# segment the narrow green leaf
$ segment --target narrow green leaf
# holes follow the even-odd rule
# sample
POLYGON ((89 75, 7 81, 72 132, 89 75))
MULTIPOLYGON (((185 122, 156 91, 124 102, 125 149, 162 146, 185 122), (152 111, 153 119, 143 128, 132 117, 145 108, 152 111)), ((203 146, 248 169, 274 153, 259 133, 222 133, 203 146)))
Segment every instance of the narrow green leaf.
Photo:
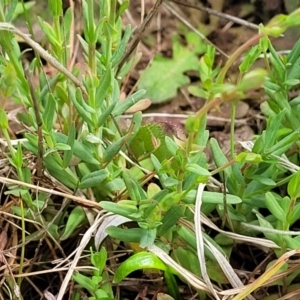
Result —
POLYGON ((201 176, 211 176, 210 172, 206 169, 194 163, 190 163, 186 165, 186 170, 192 173, 194 173, 201 176))
POLYGON ((275 72, 274 72, 280 81, 280 82, 284 82, 286 79, 286 68, 283 63, 283 62, 280 58, 270 41, 269 40, 269 44, 270 58, 272 65, 275 70, 275 72))
MULTIPOLYGON (((297 41, 290 52, 287 56, 287 60, 293 67, 296 63, 296 61, 298 61, 300 57, 300 39, 297 40, 297 41)), ((292 76, 291 78, 298 78, 300 77, 296 77, 292 76)), ((299 67, 299 64, 297 64, 298 66, 296 67, 299 67)))
POLYGON ((81 206, 76 206, 71 212, 68 218, 64 232, 60 238, 61 241, 68 239, 74 232, 83 222, 86 218, 85 212, 81 206))
POLYGON ((75 189, 77 185, 78 181, 78 179, 72 171, 68 168, 64 168, 56 162, 56 161, 51 154, 44 158, 44 164, 47 169, 52 176, 58 180, 63 184, 73 189, 75 189))
POLYGON ((142 200, 146 198, 146 194, 144 190, 142 188, 140 184, 137 179, 133 176, 132 175, 129 170, 125 169, 124 169, 122 173, 122 177, 124 180, 127 190, 132 201, 136 202, 134 203, 139 203, 141 199, 142 200))
POLYGON ((258 215, 256 215, 259 221, 260 226, 262 227, 261 231, 265 236, 265 237, 274 242, 279 246, 281 246, 280 239, 280 238, 277 234, 268 232, 265 231, 264 228, 274 229, 274 228, 271 224, 271 223, 266 220, 257 214, 258 215))
MULTIPOLYGON (((127 26, 126 26, 123 37, 117 49, 114 53, 112 57, 111 64, 112 62, 112 68, 114 68, 119 62, 125 52, 126 48, 132 32, 131 30, 131 26, 129 25, 127 26)), ((122 4, 123 5, 125 2, 122 3, 122 4)), ((126 2, 128 2, 127 0, 126 2)))
POLYGON ((132 106, 142 99, 146 92, 145 90, 141 89, 130 96, 128 97, 118 105, 117 106, 114 110, 113 112, 113 116, 119 116, 121 115, 132 106))
POLYGON ((63 164, 64 168, 68 167, 69 166, 73 155, 74 149, 75 138, 76 132, 75 124, 74 121, 71 125, 67 141, 67 144, 70 148, 70 150, 66 150, 64 153, 63 158, 63 164))
POLYGON ((141 128, 143 118, 142 114, 143 113, 139 111, 139 112, 134 113, 133 117, 132 118, 132 124, 134 124, 133 130, 128 140, 128 144, 129 146, 139 132, 140 126, 141 128))
POLYGON ((121 149, 124 144, 126 137, 127 136, 124 136, 117 140, 107 147, 104 153, 103 159, 103 163, 107 163, 111 161, 118 153, 121 149))
POLYGON ((268 149, 265 150, 265 153, 268 154, 272 154, 280 156, 286 152, 287 150, 291 148, 293 144, 297 141, 299 137, 299 132, 297 131, 292 132, 292 133, 285 137, 268 149))
POLYGON ((265 203, 270 212, 279 220, 283 222, 287 221, 286 220, 286 216, 283 210, 272 193, 271 192, 267 192, 266 194, 266 198, 265 203))
POLYGON ((170 208, 165 214, 162 221, 162 224, 159 229, 159 235, 162 236, 174 226, 181 217, 183 217, 183 208, 179 206, 174 206, 170 208))
POLYGON ((55 99, 54 98, 52 94, 48 94, 50 95, 47 97, 45 109, 42 117, 43 121, 43 125, 44 125, 46 130, 49 132, 52 130, 56 113, 55 109, 56 105, 55 99))
POLYGON ((77 99, 81 101, 79 102, 82 102, 82 95, 80 90, 78 88, 75 93, 74 90, 70 88, 69 87, 69 92, 71 100, 75 107, 77 111, 80 116, 88 125, 93 126, 93 122, 92 122, 90 113, 87 112, 80 104, 77 100, 77 99))
POLYGON ((298 172, 294 174, 288 184, 288 192, 289 196, 293 199, 296 199, 300 197, 300 171, 298 171, 298 172))
POLYGON ((72 32, 71 28, 72 22, 72 12, 71 7, 69 7, 64 14, 63 21, 64 26, 65 40, 68 41, 69 41, 70 37, 70 33, 72 32))
POLYGON ((104 124, 108 119, 112 112, 116 106, 117 103, 112 103, 107 109, 103 111, 98 119, 98 127, 102 127, 104 124))
POLYGON ((138 209, 137 207, 133 205, 129 207, 128 205, 123 205, 118 203, 114 203, 109 201, 101 201, 100 204, 101 207, 106 210, 110 212, 112 212, 119 215, 124 216, 133 220, 135 220, 137 219, 132 216, 135 215, 138 213, 138 209))
POLYGON ((82 177, 79 187, 81 189, 86 189, 92 187, 93 187, 99 184, 108 177, 108 173, 106 169, 102 169, 104 170, 100 170, 92 172, 82 177))
MULTIPOLYGON (((268 151, 276 142, 277 136, 277 134, 281 125, 283 119, 286 114, 286 111, 284 110, 282 111, 273 118, 273 117, 268 120, 269 125, 265 132, 262 135, 263 140, 264 152, 268 151)), ((254 152, 256 152, 254 146, 253 151, 254 152)))
MULTIPOLYGON (((74 141, 73 155, 79 158, 83 161, 94 165, 99 165, 99 161, 95 159, 91 152, 90 151, 87 147, 77 140, 74 141)), ((59 132, 56 132, 55 135, 56 141, 60 143, 68 143, 68 137, 65 135, 59 132)))
POLYGON ((300 203, 297 203, 294 208, 291 215, 290 219, 288 220, 290 224, 291 225, 300 219, 300 203))
POLYGON ((128 242, 139 243, 141 238, 142 232, 143 234, 143 229, 141 228, 131 228, 125 229, 114 226, 111 226, 106 229, 107 234, 113 238, 124 242, 128 242))
POLYGON ((129 0, 124 0, 126 1, 123 1, 119 8, 118 12, 117 13, 116 19, 120 17, 125 11, 129 6, 130 3, 129 0))
POLYGON ((164 273, 164 277, 168 290, 168 292, 172 297, 164 299, 163 298, 159 299, 157 296, 157 300, 171 300, 173 299, 182 300, 182 298, 179 289, 178 284, 176 280, 174 275, 170 272, 169 271, 165 271, 164 273))
POLYGON ((96 290, 97 289, 97 285, 93 283, 93 282, 90 277, 88 277, 82 274, 75 272, 73 274, 73 279, 82 287, 92 292, 96 290))
POLYGON ((166 146, 172 155, 175 156, 179 148, 179 146, 175 143, 173 139, 168 136, 166 136, 165 139, 166 146))
MULTIPOLYGON (((218 168, 223 166, 228 163, 228 161, 222 150, 219 145, 217 140, 213 138, 211 138, 210 141, 210 146, 212 151, 213 157, 215 163, 218 168)), ((232 169, 229 165, 224 171, 228 176, 231 176, 232 174, 232 169)), ((222 178, 222 174, 220 174, 221 176, 222 178)))
POLYGON ((96 108, 99 108, 103 102, 104 99, 106 98, 108 91, 112 84, 112 79, 113 77, 112 70, 111 66, 108 66, 103 76, 101 77, 99 85, 96 90, 96 108))

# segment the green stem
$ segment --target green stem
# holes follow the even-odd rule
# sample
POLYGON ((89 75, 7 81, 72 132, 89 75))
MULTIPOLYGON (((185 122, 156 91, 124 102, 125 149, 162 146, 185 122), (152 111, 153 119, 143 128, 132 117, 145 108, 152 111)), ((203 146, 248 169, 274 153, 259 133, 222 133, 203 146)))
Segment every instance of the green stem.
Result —
MULTIPOLYGON (((21 232, 22 239, 22 243, 20 260, 19 267, 19 275, 21 275, 23 271, 23 267, 25 254, 25 233, 25 220, 24 211, 23 200, 20 196, 20 204, 21 216, 22 234, 21 232)), ((18 277, 18 281, 17 281, 19 288, 20 288, 22 281, 22 277, 18 277)))
POLYGON ((231 115, 230 132, 230 153, 232 160, 234 157, 234 152, 235 136, 234 137, 235 130, 235 126, 236 108, 237 102, 233 102, 232 105, 231 115))

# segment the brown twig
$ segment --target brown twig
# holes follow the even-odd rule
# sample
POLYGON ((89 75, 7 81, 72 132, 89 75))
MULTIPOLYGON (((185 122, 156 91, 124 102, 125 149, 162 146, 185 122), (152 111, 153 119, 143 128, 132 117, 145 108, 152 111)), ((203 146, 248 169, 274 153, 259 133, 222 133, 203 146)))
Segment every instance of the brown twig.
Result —
POLYGON ((163 1, 164 0, 157 0, 153 7, 152 7, 141 25, 137 30, 129 45, 128 44, 127 49, 124 54, 118 65, 118 69, 117 74, 120 70, 124 64, 129 58, 132 54, 141 40, 144 34, 146 29, 150 24, 153 18, 156 14, 159 8, 163 1))
POLYGON ((258 30, 258 25, 248 22, 242 19, 225 13, 219 12, 215 10, 199 5, 194 5, 184 2, 184 3, 180 1, 176 0, 169 0, 169 1, 177 4, 180 5, 191 8, 207 12, 208 14, 216 16, 220 18, 226 19, 226 20, 234 22, 234 23, 242 25, 255 30, 258 30))

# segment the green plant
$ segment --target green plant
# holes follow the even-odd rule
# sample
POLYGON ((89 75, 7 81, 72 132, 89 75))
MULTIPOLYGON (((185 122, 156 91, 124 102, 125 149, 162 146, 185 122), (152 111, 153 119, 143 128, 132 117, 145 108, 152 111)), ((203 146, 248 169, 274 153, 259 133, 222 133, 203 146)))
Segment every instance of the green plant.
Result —
MULTIPOLYGON (((113 300, 113 294, 111 285, 104 282, 108 280, 108 273, 104 269, 106 265, 107 255, 106 249, 102 248, 99 252, 94 253, 91 248, 91 263, 94 267, 94 271, 92 276, 86 276, 79 272, 73 274, 73 278, 81 287, 86 289, 92 296, 87 299, 91 300, 98 300, 102 299, 113 300)), ((74 299, 78 296, 75 294, 74 299)))
MULTIPOLYGON (((14 289, 26 293, 25 276, 27 245, 43 239, 51 246, 41 256, 46 259, 48 254, 57 250, 67 257, 60 245, 71 242, 80 232, 85 232, 79 246, 75 245, 73 264, 79 262, 80 252, 89 244, 92 233, 96 229, 95 242, 97 250, 108 233, 114 242, 114 248, 127 245, 129 249, 137 252, 122 264, 114 273, 114 283, 118 283, 135 270, 154 268, 163 271, 170 295, 177 300, 181 297, 175 278, 179 278, 194 287, 201 300, 209 293, 218 299, 227 293, 235 295, 234 299, 245 299, 254 290, 277 283, 284 294, 290 286, 295 287, 299 271, 288 262, 289 257, 298 253, 299 244, 298 233, 292 228, 298 220, 299 197, 299 143, 298 96, 289 101, 289 92, 299 84, 299 41, 287 56, 278 56, 268 37, 281 35, 289 26, 299 26, 298 11, 276 17, 268 24, 259 28, 259 33, 236 50, 223 66, 215 66, 215 47, 202 45, 190 51, 174 39, 174 59, 181 78, 176 84, 176 88, 190 82, 182 73, 196 68, 197 55, 202 55, 198 67, 201 86, 189 88, 190 93, 205 99, 205 105, 186 121, 187 138, 178 139, 172 130, 168 133, 163 123, 142 125, 142 113, 134 113, 128 128, 120 128, 119 123, 122 114, 145 96, 146 90, 140 89, 120 102, 121 77, 129 71, 131 61, 123 62, 131 32, 131 27, 122 28, 122 14, 127 8, 130 2, 102 1, 98 4, 91 0, 82 1, 83 35, 78 37, 85 56, 84 71, 72 66, 71 32, 73 17, 70 7, 64 14, 61 0, 48 0, 52 25, 41 18, 39 24, 49 42, 48 52, 9 23, 16 7, 16 1, 10 1, 11 6, 0 4, 0 43, 1 47, 0 70, 1 102, 8 98, 24 105, 25 111, 18 116, 25 126, 24 141, 18 141, 15 147, 10 135, 8 119, 4 108, 0 107, 0 128, 7 145, 6 155, 14 180, 1 178, 7 184, 5 194, 18 200, 11 204, 10 215, 20 221, 22 242, 18 260, 18 281, 14 282, 6 277, 5 295, 14 289), (244 143, 246 150, 235 154, 234 128, 235 109, 238 102, 246 97, 249 91, 263 87, 268 98, 262 109, 267 117, 266 129, 256 137, 254 143, 244 143), (228 260, 235 253, 237 243, 246 242, 273 250, 275 255, 255 283, 244 286, 228 260), (210 137, 206 125, 207 112, 223 103, 232 104, 231 146, 229 159, 223 152, 217 141, 210 137), (33 48, 36 57, 30 62, 24 60, 15 36, 19 36, 33 48), (240 55, 245 53, 245 59, 240 65, 236 82, 228 82, 227 73, 240 55), (57 71, 52 77, 44 73, 41 61, 42 57, 57 71), (252 64, 262 56, 266 68, 254 69, 252 64), (207 159, 206 148, 212 151, 212 162, 207 159), (225 290, 228 284, 243 291, 225 290), (201 223, 214 232, 202 232, 201 223), (219 226, 214 224, 208 216, 213 216, 219 226), (33 74, 37 74, 37 84, 33 83, 33 74), (29 154, 33 157, 32 161, 24 159, 29 154), (50 190, 39 185, 50 184, 50 190), (64 197, 57 200, 53 195, 64 197)), ((108 251, 103 248, 98 252, 91 251, 92 273, 76 272, 72 279, 91 295, 89 299, 114 299, 111 283, 104 283, 111 278, 106 270, 108 251)), ((159 82, 153 80, 153 72, 158 68, 169 66, 170 61, 158 57, 141 80, 140 87, 159 82)), ((158 100, 163 101, 173 95, 174 86, 158 100)), ((164 83, 170 88, 170 68, 164 83)), ((65 290, 60 289, 58 299, 62 299, 65 290)), ((79 291, 74 294, 74 299, 80 298, 79 291)))

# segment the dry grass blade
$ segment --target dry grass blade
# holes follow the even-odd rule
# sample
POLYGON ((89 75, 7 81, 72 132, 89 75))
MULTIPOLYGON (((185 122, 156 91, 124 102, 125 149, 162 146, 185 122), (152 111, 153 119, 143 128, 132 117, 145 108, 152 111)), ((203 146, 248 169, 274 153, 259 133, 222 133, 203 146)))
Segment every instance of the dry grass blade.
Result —
POLYGON ((205 185, 205 184, 200 183, 198 186, 196 201, 195 206, 195 212, 194 216, 195 226, 196 239, 197 247, 197 251, 200 269, 201 269, 201 273, 205 282, 213 295, 216 299, 220 299, 213 287, 213 286, 208 275, 206 267, 206 263, 204 251, 204 239, 202 234, 201 221, 201 213, 202 197, 205 185))
MULTIPOLYGON (((207 240, 205 240, 205 242, 207 246, 214 255, 219 264, 232 286, 236 289, 240 289, 244 288, 244 285, 236 274, 229 262, 227 260, 220 252, 216 247, 207 240)), ((246 299, 256 300, 250 294, 246 299)))
POLYGON ((130 219, 122 216, 113 214, 105 218, 105 219, 101 224, 97 230, 97 231, 95 234, 95 245, 96 249, 100 249, 99 248, 104 239, 107 237, 106 228, 110 226, 118 226, 125 223, 129 222, 133 222, 130 219))
POLYGON ((242 300, 246 297, 256 289, 259 288, 269 279, 287 262, 290 257, 296 254, 300 254, 300 249, 296 250, 293 250, 286 253, 281 256, 275 263, 272 267, 271 267, 263 274, 252 283, 245 287, 242 292, 235 296, 232 300, 242 300))
MULTIPOLYGON (((208 287, 207 284, 190 272, 185 269, 177 263, 166 253, 158 247, 154 245, 148 246, 148 250, 154 254, 158 257, 166 264, 171 267, 175 270, 191 285, 195 288, 206 292, 211 293, 211 291, 208 287)), ((214 289, 216 293, 220 293, 220 291, 218 287, 214 287, 214 289)))
POLYGON ((63 281, 57 297, 57 300, 62 300, 72 275, 76 268, 76 266, 80 258, 82 252, 85 248, 90 240, 93 234, 98 227, 103 221, 105 218, 111 215, 110 213, 106 213, 105 211, 101 211, 98 215, 98 219, 96 219, 95 223, 85 232, 79 245, 77 248, 76 253, 67 273, 63 281))
MULTIPOLYGON (((199 184, 196 199, 194 221, 195 219, 195 230, 197 246, 197 252, 201 270, 202 275, 204 280, 207 284, 216 299, 219 299, 218 295, 214 291, 212 284, 206 270, 206 262, 204 252, 204 246, 206 245, 214 255, 219 264, 227 278, 234 288, 239 288, 244 287, 244 285, 236 274, 231 266, 225 257, 221 254, 219 250, 215 248, 213 244, 211 244, 208 240, 203 237, 201 227, 201 212, 202 196, 205 185, 203 184, 199 184)), ((247 299, 255 300, 251 295, 247 299)))
POLYGON ((256 30, 258 30, 259 26, 255 24, 248 22, 240 18, 224 13, 211 9, 207 7, 204 7, 200 5, 192 5, 188 3, 185 2, 185 3, 178 1, 174 0, 170 0, 170 2, 173 2, 179 5, 180 5, 207 12, 208 14, 213 15, 217 17, 222 18, 237 24, 242 25, 249 28, 256 30))
POLYGON ((164 0, 157 0, 156 2, 147 15, 140 27, 138 28, 136 33, 132 40, 128 46, 125 53, 120 62, 118 66, 118 72, 126 61, 127 61, 138 45, 144 34, 146 29, 150 24, 153 18, 156 14, 159 8, 163 1, 164 0))
POLYGON ((239 242, 255 244, 256 245, 265 247, 269 249, 280 249, 280 247, 272 241, 260 238, 256 238, 248 236, 244 236, 239 234, 234 233, 225 231, 219 228, 208 218, 203 214, 202 215, 202 222, 206 225, 215 230, 225 235, 226 236, 231 238, 239 242))
POLYGON ((45 192, 51 194, 61 196, 72 200, 78 203, 91 208, 96 208, 100 209, 101 208, 99 203, 76 196, 69 194, 68 194, 51 189, 45 188, 31 184, 26 183, 21 181, 15 180, 0 176, 0 182, 8 184, 15 184, 21 186, 27 187, 33 189, 38 192, 39 191, 45 192))

